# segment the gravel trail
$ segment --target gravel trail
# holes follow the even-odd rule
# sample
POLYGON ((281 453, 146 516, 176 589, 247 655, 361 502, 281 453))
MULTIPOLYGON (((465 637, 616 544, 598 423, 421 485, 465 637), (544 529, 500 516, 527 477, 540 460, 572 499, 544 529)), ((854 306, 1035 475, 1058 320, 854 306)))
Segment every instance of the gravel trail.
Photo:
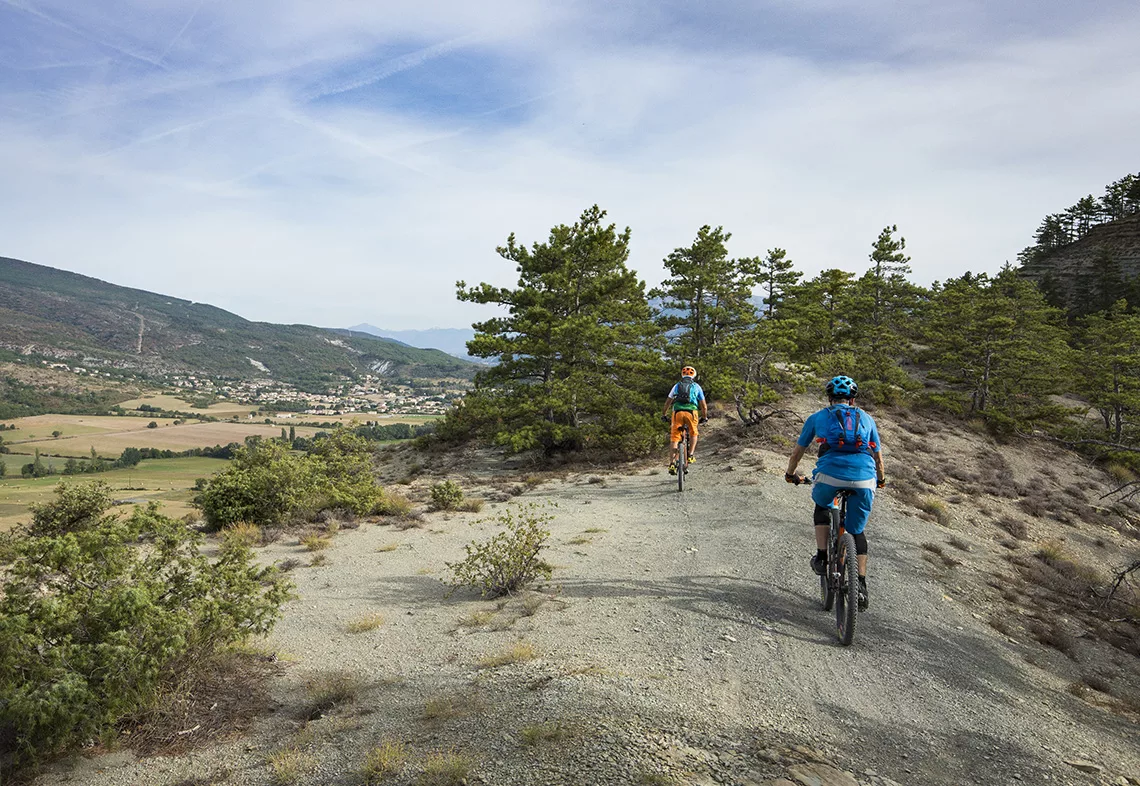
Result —
MULTIPOLYGON (((411 758, 392 783, 413 783, 431 751, 459 750, 472 757, 471 782, 498 784, 722 783, 757 784, 799 774, 799 783, 920 784, 1008 783, 1117 784, 1140 774, 1137 726, 1068 695, 1060 681, 1025 661, 1030 646, 1001 637, 963 603, 956 588, 934 581, 919 546, 945 535, 938 525, 903 515, 886 494, 880 496, 869 527, 871 609, 860 616, 854 645, 841 648, 834 637, 834 615, 819 608, 817 580, 807 565, 813 548, 809 491, 784 484, 778 458, 750 450, 732 456, 705 449, 682 495, 665 471, 642 468, 632 475, 576 476, 543 485, 510 503, 554 502, 550 559, 557 569, 545 592, 500 605, 460 592, 449 595, 443 563, 461 558, 463 544, 495 531, 485 518, 505 505, 492 505, 481 514, 429 514, 425 527, 400 531, 370 524, 337 535, 325 566, 294 570, 299 595, 267 643, 288 665, 274 689, 281 706, 249 737, 179 757, 135 760, 128 752, 62 765, 38 781, 103 784, 271 783, 267 757, 289 745, 311 752, 314 764, 297 783, 355 784, 366 752, 383 739, 404 742, 411 758), (350 669, 367 683, 358 700, 305 725, 297 715, 305 679, 329 669, 350 669), (537 658, 495 668, 480 668, 479 661, 521 642, 533 645, 537 658), (386 621, 372 632, 348 634, 348 622, 378 612, 386 621), (853 775, 852 781, 804 779, 812 766, 853 775), (558 728, 557 739, 527 745, 525 728, 558 728), (1065 762, 1078 759, 1102 769, 1088 774, 1065 762), (431 718, 428 703, 451 708, 431 718)), ((263 550, 267 561, 310 556, 288 540, 263 550)))

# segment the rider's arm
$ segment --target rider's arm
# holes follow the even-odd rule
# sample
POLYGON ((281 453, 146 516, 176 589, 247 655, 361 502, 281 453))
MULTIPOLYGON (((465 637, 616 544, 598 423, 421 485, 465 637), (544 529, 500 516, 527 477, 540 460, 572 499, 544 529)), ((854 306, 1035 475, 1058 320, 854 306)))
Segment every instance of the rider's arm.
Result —
POLYGON ((663 416, 668 417, 671 413, 674 400, 672 397, 669 397, 666 402, 663 412, 663 416))
POLYGON ((881 451, 878 451, 873 454, 877 474, 877 478, 881 483, 885 478, 885 470, 881 451))
POLYGON ((786 475, 795 475, 796 470, 799 462, 802 458, 808 447, 797 444, 790 457, 786 475))
POLYGON ((708 415, 707 403, 705 399, 702 397, 699 401, 700 418, 707 419, 708 415))

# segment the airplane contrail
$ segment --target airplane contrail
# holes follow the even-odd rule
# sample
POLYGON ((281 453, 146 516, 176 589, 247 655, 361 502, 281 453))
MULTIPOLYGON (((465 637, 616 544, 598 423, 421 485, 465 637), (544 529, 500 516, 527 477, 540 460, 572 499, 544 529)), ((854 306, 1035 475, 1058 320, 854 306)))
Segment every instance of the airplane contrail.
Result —
POLYGON ((205 0, 201 0, 192 12, 184 24, 162 52, 158 59, 158 63, 161 64, 175 44, 177 43, 188 28, 192 23, 205 3, 205 0))
POLYGON ((351 91, 375 83, 449 53, 459 48, 475 36, 466 35, 429 46, 361 71, 354 75, 338 81, 328 80, 318 84, 309 92, 301 97, 305 101, 311 101, 319 98, 351 91))
POLYGON ((148 56, 134 52, 105 40, 96 37, 65 21, 50 15, 36 8, 24 0, 0 0, 0 2, 13 8, 24 12, 45 22, 58 26, 87 41, 102 47, 110 49, 128 57, 156 67, 165 68, 161 63, 148 56))

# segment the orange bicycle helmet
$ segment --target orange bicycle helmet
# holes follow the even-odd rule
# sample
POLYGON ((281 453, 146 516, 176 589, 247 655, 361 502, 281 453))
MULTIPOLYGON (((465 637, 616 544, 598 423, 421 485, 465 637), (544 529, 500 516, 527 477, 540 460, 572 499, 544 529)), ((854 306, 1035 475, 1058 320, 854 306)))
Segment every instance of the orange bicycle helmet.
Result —
POLYGON ((687 365, 682 368, 681 373, 682 377, 696 378, 696 371, 694 367, 687 365))

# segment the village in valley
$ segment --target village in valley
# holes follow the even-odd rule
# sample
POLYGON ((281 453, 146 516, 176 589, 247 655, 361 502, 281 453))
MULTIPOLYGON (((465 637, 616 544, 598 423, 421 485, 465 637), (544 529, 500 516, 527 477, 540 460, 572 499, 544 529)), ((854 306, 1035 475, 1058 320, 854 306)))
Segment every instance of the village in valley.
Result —
POLYGON ((366 373, 354 379, 343 378, 332 384, 323 392, 305 391, 287 382, 269 378, 239 379, 198 374, 164 374, 136 380, 128 371, 119 370, 115 373, 57 361, 40 360, 42 366, 58 372, 68 372, 79 376, 137 383, 165 388, 190 402, 200 402, 195 408, 206 408, 209 404, 224 403, 247 405, 255 410, 288 419, 299 415, 324 416, 359 414, 363 416, 440 416, 462 398, 470 383, 463 379, 425 380, 390 379, 377 374, 366 373))

